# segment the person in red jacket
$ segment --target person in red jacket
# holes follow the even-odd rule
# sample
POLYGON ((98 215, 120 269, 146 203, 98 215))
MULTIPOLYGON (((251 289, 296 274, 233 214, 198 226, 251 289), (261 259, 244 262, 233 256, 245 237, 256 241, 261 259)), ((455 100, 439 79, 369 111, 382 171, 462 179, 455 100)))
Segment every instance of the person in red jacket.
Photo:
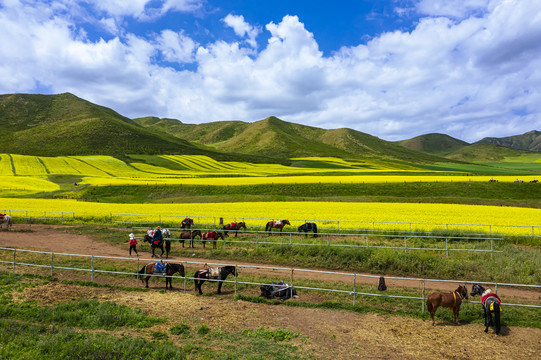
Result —
POLYGON ((130 239, 129 243, 130 243, 129 253, 131 257, 132 251, 132 250, 139 256, 136 248, 137 242, 137 241, 133 233, 130 233, 129 235, 130 239))

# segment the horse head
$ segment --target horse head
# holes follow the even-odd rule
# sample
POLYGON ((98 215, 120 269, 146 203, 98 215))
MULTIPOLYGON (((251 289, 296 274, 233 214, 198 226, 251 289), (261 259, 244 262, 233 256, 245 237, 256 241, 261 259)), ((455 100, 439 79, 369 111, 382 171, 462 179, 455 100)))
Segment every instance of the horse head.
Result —
POLYGON ((298 227, 298 232, 306 231, 305 230, 305 224, 302 225, 298 227))
POLYGON ((244 228, 246 231, 246 227, 245 222, 241 222, 237 223, 237 229, 239 229, 244 228))
POLYGON ((471 293, 469 294, 472 296, 479 295, 481 296, 484 292, 485 290, 481 285, 477 284, 473 284, 471 293))
POLYGON ((291 223, 287 220, 282 220, 282 223, 285 225, 291 225, 291 223))
POLYGON ((455 291, 464 299, 468 299, 468 293, 467 288, 464 284, 464 286, 460 285, 455 291))
POLYGON ((193 232, 192 230, 191 237, 192 239, 196 237, 197 236, 199 236, 201 239, 202 235, 202 234, 200 230, 194 230, 193 232))

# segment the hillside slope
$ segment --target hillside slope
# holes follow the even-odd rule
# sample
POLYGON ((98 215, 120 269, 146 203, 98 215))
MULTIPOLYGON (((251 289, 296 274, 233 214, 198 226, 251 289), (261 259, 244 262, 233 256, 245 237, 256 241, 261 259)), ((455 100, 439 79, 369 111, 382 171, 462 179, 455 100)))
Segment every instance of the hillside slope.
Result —
POLYGON ((123 116, 108 108, 99 106, 68 93, 56 95, 40 95, 18 94, 0 95, 0 118, 4 126, 0 134, 0 152, 34 155, 56 156, 61 155, 90 155, 97 154, 119 156, 129 153, 137 153, 156 154, 160 153, 183 154, 202 154, 209 155, 209 151, 179 138, 172 137, 143 128, 132 120, 123 116))
POLYGON ((541 132, 534 130, 528 132, 521 135, 518 135, 500 138, 490 137, 486 137, 474 144, 491 144, 498 145, 520 150, 526 150, 538 152, 541 152, 541 132))

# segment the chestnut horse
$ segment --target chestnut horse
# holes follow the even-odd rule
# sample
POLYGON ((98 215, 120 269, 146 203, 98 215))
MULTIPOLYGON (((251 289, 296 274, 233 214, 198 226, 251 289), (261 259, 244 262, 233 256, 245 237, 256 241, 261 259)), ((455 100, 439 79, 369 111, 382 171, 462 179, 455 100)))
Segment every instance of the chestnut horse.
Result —
POLYGON ((226 236, 228 236, 228 234, 226 230, 235 230, 235 237, 237 237, 239 229, 244 228, 246 231, 246 227, 245 222, 237 222, 239 223, 232 222, 234 223, 224 225, 223 228, 225 237, 226 236))
POLYGON ((182 231, 179 237, 182 244, 183 249, 184 247, 185 240, 190 240, 190 247, 194 248, 194 238, 198 236, 198 237, 202 238, 202 234, 200 230, 186 231, 182 231))
POLYGON ((204 249, 206 241, 212 241, 213 243, 213 248, 216 249, 217 247, 217 240, 220 239, 224 240, 224 235, 222 232, 208 231, 210 232, 203 233, 201 238, 204 249))
POLYGON ((453 320, 457 325, 459 322, 459 313, 462 302, 464 299, 468 299, 468 294, 466 286, 460 285, 455 291, 451 293, 447 293, 435 292, 429 295, 426 302, 428 310, 431 316, 433 326, 435 326, 434 314, 439 306, 449 307, 453 312, 453 320))
POLYGON ((221 294, 221 289, 223 282, 229 274, 233 274, 236 278, 237 274, 235 266, 226 266, 212 269, 204 269, 196 271, 194 277, 195 291, 199 291, 199 294, 203 294, 201 289, 201 285, 207 280, 214 279, 218 280, 218 294, 221 294))
POLYGON ((271 234, 272 228, 275 228, 280 230, 280 236, 285 225, 291 225, 289 221, 285 219, 283 220, 275 221, 271 221, 266 224, 265 232, 266 231, 270 232, 269 233, 269 237, 271 234))
MULTIPOLYGON (((178 272, 181 276, 185 276, 185 271, 184 266, 180 264, 170 263, 160 263, 165 265, 165 271, 164 275, 166 280, 166 290, 169 284, 171 290, 172 288, 172 280, 171 276, 178 272)), ((157 263, 150 263, 143 266, 138 273, 142 275, 147 275, 146 278, 141 277, 141 281, 146 281, 146 288, 148 288, 148 282, 151 276, 154 275, 154 268, 157 263)), ((159 272, 155 274, 160 274, 159 272)))

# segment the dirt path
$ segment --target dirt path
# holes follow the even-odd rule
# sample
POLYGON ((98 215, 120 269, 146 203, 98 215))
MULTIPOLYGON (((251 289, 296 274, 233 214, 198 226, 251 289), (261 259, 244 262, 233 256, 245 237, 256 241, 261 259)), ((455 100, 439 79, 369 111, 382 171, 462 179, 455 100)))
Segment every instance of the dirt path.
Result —
MULTIPOLYGON (((139 307, 152 315, 163 316, 155 308, 154 304, 159 303, 172 311, 168 316, 169 322, 155 326, 153 330, 167 332, 172 325, 192 319, 206 323, 212 330, 219 327, 238 330, 264 327, 285 328, 302 334, 292 342, 302 348, 304 353, 318 359, 492 359, 533 359, 541 353, 541 329, 512 327, 503 327, 501 336, 496 336, 491 328, 488 334, 483 333, 484 328, 481 324, 454 325, 440 320, 434 328, 428 321, 413 318, 372 314, 360 314, 348 311, 301 308, 277 305, 272 306, 241 301, 231 301, 229 297, 202 297, 177 291, 164 293, 155 291, 145 292, 122 291, 117 289, 87 287, 53 282, 46 285, 26 289, 18 295, 18 299, 35 300, 43 304, 72 300, 80 297, 114 301, 120 304, 139 307)), ((35 232, 0 232, 0 246, 46 251, 81 254, 127 257, 127 247, 118 247, 94 241, 88 236, 68 233, 57 227, 41 226, 35 232)), ((387 285, 419 287, 418 281, 414 286, 410 281, 390 280, 387 285)), ((323 274, 324 280, 339 281, 341 277, 331 274, 323 274)), ((508 289, 512 292, 520 291, 514 295, 533 295, 520 290, 508 289)), ((312 277, 314 273, 296 273, 295 276, 312 277)), ((252 269, 253 272, 269 273, 268 269, 252 269)), ((439 284, 444 289, 452 289, 454 285, 439 284)), ((190 261, 194 259, 174 257, 179 261, 190 261)), ((213 262, 213 259, 195 259, 204 262, 213 262)), ((377 283, 377 279, 367 279, 371 282, 377 283)), ((144 253, 145 257, 149 257, 151 253, 144 253)), ((322 273, 316 276, 322 280, 322 273)), ((182 340, 172 339, 177 343, 182 340)))
MULTIPOLYGON (((89 235, 79 235, 68 232, 62 226, 33 225, 33 232, 17 231, 0 231, 0 247, 13 247, 23 249, 75 254, 95 255, 118 257, 129 257, 127 246, 121 247, 93 240, 89 235)), ((251 266, 255 268, 243 268, 241 272, 257 275, 263 275, 286 280, 290 278, 290 270, 273 270, 264 268, 265 266, 272 267, 272 265, 264 265, 238 261, 225 261, 229 264, 251 266)), ((294 275, 296 279, 315 279, 324 281, 353 283, 353 276, 342 276, 339 271, 329 271, 325 273, 315 273, 300 271, 296 271, 294 275)), ((541 300, 541 292, 500 286, 497 293, 503 297, 510 297, 541 300)), ((392 279, 386 278, 387 287, 403 287, 421 289, 423 284, 417 280, 392 279)), ((445 291, 453 291, 460 283, 447 283, 426 281, 425 285, 426 289, 445 291)), ((170 256, 171 260, 183 262, 218 263, 224 263, 224 261, 214 259, 170 256)), ((357 275, 366 275, 371 277, 357 276, 355 280, 357 284, 365 284, 377 286, 380 274, 361 274, 357 275)), ((151 261, 151 253, 147 244, 139 244, 138 246, 141 258, 151 261)), ((284 268, 283 266, 278 265, 273 267, 284 268)), ((294 269, 303 269, 298 266, 294 269)))

